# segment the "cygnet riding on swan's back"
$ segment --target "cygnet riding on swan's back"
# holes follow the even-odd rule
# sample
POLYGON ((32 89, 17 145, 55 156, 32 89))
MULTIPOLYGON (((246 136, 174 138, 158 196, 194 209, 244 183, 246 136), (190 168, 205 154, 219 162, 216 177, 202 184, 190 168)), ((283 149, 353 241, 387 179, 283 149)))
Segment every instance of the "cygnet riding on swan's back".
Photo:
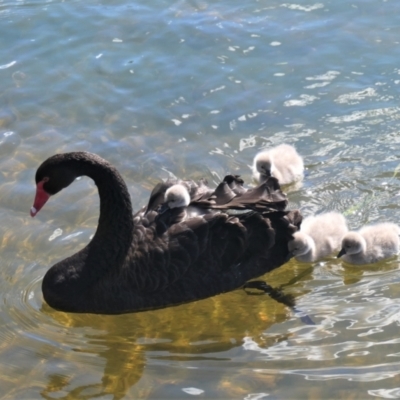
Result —
POLYGON ((175 184, 168 189, 165 194, 165 203, 164 201, 165 206, 171 209, 176 208, 187 207, 190 203, 190 196, 187 190, 183 185, 179 184, 175 184))
POLYGON ((100 213, 98 227, 91 241, 81 250, 51 267, 44 276, 42 287, 44 299, 52 307, 61 311, 115 314, 160 308, 202 299, 239 288, 249 280, 260 276, 284 264, 289 259, 288 242, 301 223, 301 214, 297 211, 285 211, 287 200, 273 177, 253 189, 241 191, 239 178, 227 176, 208 199, 202 199, 207 190, 197 188, 190 192, 191 204, 196 196, 196 207, 217 210, 160 228, 158 207, 165 201, 165 193, 173 184, 162 183, 153 190, 148 206, 133 216, 130 196, 125 183, 116 169, 108 162, 96 155, 84 152, 75 152, 55 155, 43 162, 36 172, 36 196, 30 215, 35 216, 50 197, 70 185, 77 177, 85 175, 93 179, 98 188, 100 199, 100 213), (238 211, 238 215, 229 215, 230 210, 238 211))
MULTIPOLYGON (((180 223, 186 219, 188 215, 187 210, 189 205, 191 201, 191 198, 187 188, 182 184, 174 184, 166 190, 164 197, 164 203, 162 203, 158 209, 158 214, 156 218, 158 225, 162 222, 164 223, 164 229, 165 229, 176 223, 180 223)), ((160 229, 158 232, 161 233, 160 229)))
POLYGON ((258 182, 264 182, 269 177, 274 177, 278 179, 280 185, 286 185, 302 179, 304 172, 304 165, 302 157, 297 152, 293 146, 286 144, 282 144, 273 148, 261 151, 255 157, 253 163, 253 177, 258 182))
POLYGON ((399 252, 400 239, 399 241, 400 229, 398 225, 391 223, 380 223, 374 225, 366 226, 355 232, 350 232, 345 235, 342 241, 342 247, 337 257, 351 264, 371 264, 395 255, 399 252))
POLYGON ((319 215, 307 217, 302 222, 300 231, 293 234, 294 239, 289 242, 289 249, 297 261, 304 262, 313 262, 323 258, 329 255, 336 250, 340 248, 342 238, 348 232, 347 224, 344 216, 336 212, 330 212, 319 215))

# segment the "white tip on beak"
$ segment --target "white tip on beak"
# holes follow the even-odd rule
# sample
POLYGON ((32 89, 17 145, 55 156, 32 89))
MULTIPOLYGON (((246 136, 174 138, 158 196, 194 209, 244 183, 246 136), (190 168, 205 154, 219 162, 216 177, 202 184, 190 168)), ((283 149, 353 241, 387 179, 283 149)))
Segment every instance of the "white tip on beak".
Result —
POLYGON ((35 216, 37 212, 36 208, 32 206, 30 210, 31 216, 35 216))

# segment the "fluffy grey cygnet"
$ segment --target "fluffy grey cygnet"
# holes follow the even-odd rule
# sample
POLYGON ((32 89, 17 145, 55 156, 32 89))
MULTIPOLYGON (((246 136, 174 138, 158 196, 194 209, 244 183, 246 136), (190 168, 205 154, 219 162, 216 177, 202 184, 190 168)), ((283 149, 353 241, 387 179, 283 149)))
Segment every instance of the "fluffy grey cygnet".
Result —
POLYGON ((296 260, 302 262, 313 262, 323 258, 340 248, 342 239, 348 231, 346 220, 342 214, 335 212, 329 212, 315 216, 311 216, 304 219, 299 232, 294 233, 293 238, 288 244, 289 250, 296 260))
POLYGON ((182 207, 187 207, 190 203, 190 196, 187 190, 183 185, 178 184, 171 186, 165 193, 165 203, 170 209, 182 207))
POLYGON ((157 221, 164 224, 164 229, 177 223, 181 223, 188 218, 192 218, 197 216, 204 215, 211 212, 211 210, 203 210, 194 206, 190 206, 191 201, 191 197, 188 191, 188 188, 182 184, 175 184, 167 189, 164 195, 164 202, 159 206, 157 221))
POLYGON ((400 241, 399 239, 400 231, 399 226, 393 223, 380 223, 373 225, 366 226, 355 232, 348 232, 344 237, 342 241, 342 247, 337 257, 351 264, 370 264, 398 254, 400 241))
POLYGON ((158 221, 164 223, 164 227, 172 226, 173 224, 183 222, 188 216, 188 207, 191 201, 191 198, 187 188, 181 184, 175 184, 167 189, 164 195, 164 203, 160 207, 158 211, 158 221))
POLYGON ((304 165, 302 157, 297 152, 293 146, 286 144, 281 144, 279 146, 259 152, 255 157, 253 163, 253 175, 254 179, 261 183, 271 176, 276 177, 281 185, 287 185, 303 178, 304 170, 304 165))

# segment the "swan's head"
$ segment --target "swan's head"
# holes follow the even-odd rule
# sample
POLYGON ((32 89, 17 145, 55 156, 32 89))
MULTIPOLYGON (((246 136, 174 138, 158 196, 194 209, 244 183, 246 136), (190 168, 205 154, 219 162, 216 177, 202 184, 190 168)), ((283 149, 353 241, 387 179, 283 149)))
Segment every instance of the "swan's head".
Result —
POLYGON ((264 180, 269 177, 273 176, 274 168, 273 162, 271 157, 269 153, 267 152, 259 152, 254 159, 253 169, 260 174, 260 178, 264 178, 264 180))
POLYGON ((337 256, 337 258, 339 258, 345 254, 349 255, 353 255, 361 253, 365 251, 366 249, 366 244, 365 240, 359 233, 355 232, 350 232, 346 234, 342 240, 342 246, 340 251, 337 256))
POLYGON ((165 192, 164 201, 163 205, 161 206, 160 213, 165 212, 168 208, 170 209, 182 207, 187 207, 190 203, 190 196, 187 190, 182 184, 177 184, 172 186, 165 192))
POLYGON ((288 246, 289 252, 290 252, 292 256, 301 256, 305 254, 306 254, 313 249, 314 245, 312 238, 308 235, 300 231, 301 232, 295 232, 291 241, 289 241, 288 246))
POLYGON ((33 218, 37 214, 51 196, 57 193, 72 183, 81 174, 77 172, 76 164, 83 160, 92 160, 106 162, 99 157, 89 153, 83 152, 77 152, 71 153, 58 154, 50 157, 41 164, 37 170, 35 175, 36 189, 36 194, 33 206, 31 207, 30 214, 33 218))

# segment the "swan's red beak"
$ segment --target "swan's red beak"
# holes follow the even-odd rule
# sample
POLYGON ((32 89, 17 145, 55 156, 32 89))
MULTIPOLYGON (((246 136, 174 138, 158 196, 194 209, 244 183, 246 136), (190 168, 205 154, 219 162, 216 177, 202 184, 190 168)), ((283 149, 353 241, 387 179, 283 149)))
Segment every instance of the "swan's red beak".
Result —
POLYGON ((43 188, 45 181, 40 181, 37 185, 36 194, 33 206, 31 207, 30 212, 31 217, 33 217, 37 214, 47 201, 48 200, 50 196, 43 188))

